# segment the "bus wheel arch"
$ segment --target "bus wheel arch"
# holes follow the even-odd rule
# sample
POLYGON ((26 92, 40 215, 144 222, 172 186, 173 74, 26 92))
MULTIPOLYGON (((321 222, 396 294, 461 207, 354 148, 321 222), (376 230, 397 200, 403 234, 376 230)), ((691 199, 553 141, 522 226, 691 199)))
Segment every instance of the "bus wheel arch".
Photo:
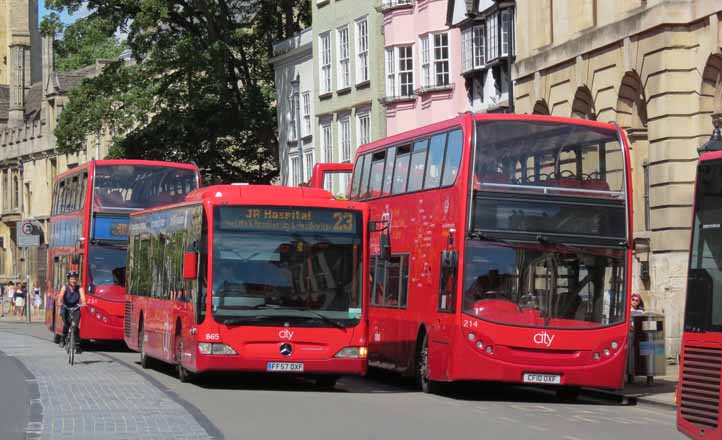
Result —
POLYGON ((414 360, 414 367, 413 369, 416 382, 419 388, 425 393, 438 393, 439 391, 438 383, 428 378, 429 352, 429 342, 428 333, 425 325, 421 325, 417 334, 416 348, 414 360))
POLYGON ((183 366, 183 354, 184 348, 182 334, 182 326, 179 318, 176 322, 175 340, 176 354, 176 368, 178 377, 180 381, 184 383, 193 381, 193 374, 183 366))
POLYGON ((139 315, 138 326, 138 349, 140 356, 140 364, 142 368, 146 369, 151 366, 151 362, 145 351, 145 340, 144 317, 142 310, 139 315))

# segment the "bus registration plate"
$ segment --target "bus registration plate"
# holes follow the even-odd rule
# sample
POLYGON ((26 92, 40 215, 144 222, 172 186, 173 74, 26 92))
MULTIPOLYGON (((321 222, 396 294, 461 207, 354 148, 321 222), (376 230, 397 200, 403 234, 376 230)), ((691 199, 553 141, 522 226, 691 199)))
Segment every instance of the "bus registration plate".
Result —
POLYGON ((289 362, 267 362, 267 371, 280 372, 304 372, 304 364, 296 362, 297 363, 289 362))
POLYGON ((561 384, 561 376, 559 375, 548 374, 528 373, 524 373, 523 378, 523 383, 548 384, 561 384))

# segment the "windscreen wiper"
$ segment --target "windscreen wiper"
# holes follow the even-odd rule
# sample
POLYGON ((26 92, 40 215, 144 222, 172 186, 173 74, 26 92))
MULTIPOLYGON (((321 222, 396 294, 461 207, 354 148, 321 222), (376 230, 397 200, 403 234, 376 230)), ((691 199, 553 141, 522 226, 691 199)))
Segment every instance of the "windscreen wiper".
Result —
POLYGON ((332 325, 340 329, 347 329, 337 321, 330 318, 322 314, 315 311, 306 309, 290 307, 276 306, 267 306, 265 307, 258 307, 262 309, 265 308, 279 310, 291 310, 305 313, 309 313, 313 315, 313 318, 306 316, 301 315, 299 316, 293 316, 299 318, 314 319, 318 319, 322 321, 332 325))
POLYGON ((304 313, 308 313, 314 316, 278 314, 266 315, 258 315, 254 316, 233 318, 222 322, 227 325, 240 325, 248 322, 261 321, 275 319, 318 319, 340 329, 347 329, 337 321, 330 318, 320 313, 310 310, 288 307, 263 305, 254 307, 254 309, 281 310, 295 311, 304 313))
POLYGON ((586 254, 588 252, 578 247, 568 245, 543 235, 537 235, 536 240, 541 244, 551 245, 559 247, 569 252, 586 254))
POLYGON ((312 314, 317 318, 322 321, 332 325, 340 329, 345 329, 343 330, 347 329, 337 321, 330 318, 320 313, 314 311, 308 310, 304 310, 302 311, 307 312, 312 314))
POLYGON ((511 242, 503 239, 492 236, 478 229, 469 232, 467 237, 473 240, 486 241, 505 244, 511 244, 511 242))

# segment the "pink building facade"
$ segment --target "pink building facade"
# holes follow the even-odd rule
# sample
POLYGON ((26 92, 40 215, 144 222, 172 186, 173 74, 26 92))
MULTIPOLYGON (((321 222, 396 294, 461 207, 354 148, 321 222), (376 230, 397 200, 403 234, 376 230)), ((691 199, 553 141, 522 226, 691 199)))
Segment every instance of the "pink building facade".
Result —
POLYGON ((387 136, 450 118, 468 110, 469 106, 466 96, 465 81, 461 74, 461 34, 459 28, 450 28, 446 25, 447 9, 447 0, 382 0, 381 11, 383 15, 385 58, 384 72, 385 76, 385 96, 382 100, 386 109, 387 136))

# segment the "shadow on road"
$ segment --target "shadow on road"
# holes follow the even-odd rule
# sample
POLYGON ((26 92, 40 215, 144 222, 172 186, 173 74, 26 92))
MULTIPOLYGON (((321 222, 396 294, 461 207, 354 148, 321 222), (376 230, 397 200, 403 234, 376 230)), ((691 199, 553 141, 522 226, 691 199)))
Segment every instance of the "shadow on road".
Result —
MULTIPOLYGON (((320 386, 315 383, 314 378, 309 376, 277 375, 261 373, 219 372, 206 373, 195 376, 192 382, 195 386, 210 390, 266 391, 273 392, 317 392, 359 394, 400 393, 421 393, 414 380, 396 373, 370 368, 366 377, 347 376, 340 379, 335 388, 320 386)), ((526 404, 546 404, 605 405, 620 405, 620 403, 610 398, 582 391, 578 399, 570 398, 568 394, 558 395, 555 389, 514 385, 494 382, 456 382, 449 384, 443 384, 440 388, 438 397, 462 401, 489 402, 512 402, 526 404)), ((174 366, 159 362, 154 362, 152 367, 154 371, 175 377, 177 372, 174 366)))

